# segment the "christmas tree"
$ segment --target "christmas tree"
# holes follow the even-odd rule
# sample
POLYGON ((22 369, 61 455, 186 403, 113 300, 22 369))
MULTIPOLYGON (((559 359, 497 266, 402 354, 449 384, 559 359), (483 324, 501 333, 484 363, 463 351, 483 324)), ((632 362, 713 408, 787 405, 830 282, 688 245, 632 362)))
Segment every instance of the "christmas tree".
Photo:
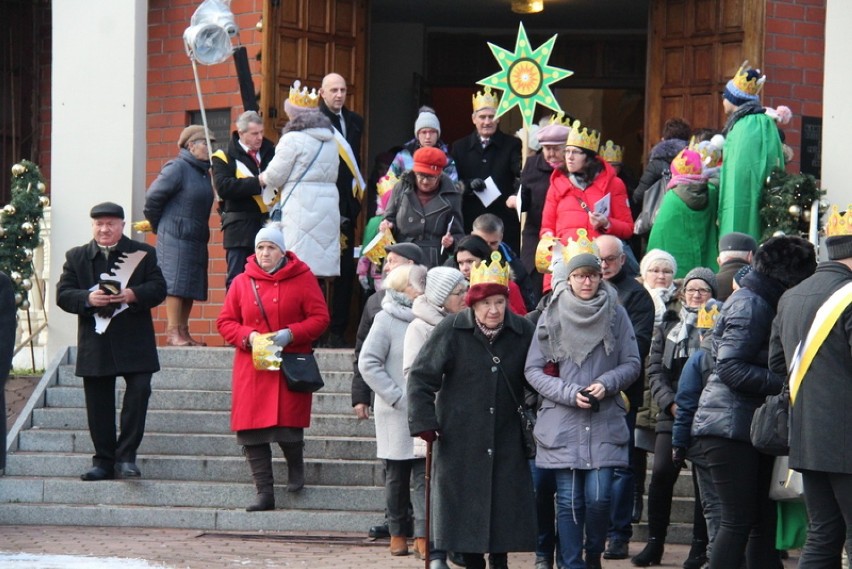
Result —
POLYGON ((761 240, 765 240, 780 232, 787 235, 808 237, 811 218, 811 209, 814 201, 820 201, 819 211, 823 214, 827 207, 827 201, 822 199, 826 191, 818 187, 815 178, 811 175, 802 173, 796 174, 789 174, 780 168, 775 168, 767 179, 762 196, 760 215, 764 230, 761 240))
POLYGON ((33 258, 34 250, 43 243, 39 233, 39 225, 42 218, 43 208, 49 204, 48 198, 44 196, 45 186, 44 179, 37 165, 26 160, 12 166, 11 202, 3 207, 0 213, 0 269, 11 278, 15 286, 15 300, 18 307, 25 310, 29 307, 28 292, 33 287, 33 258))

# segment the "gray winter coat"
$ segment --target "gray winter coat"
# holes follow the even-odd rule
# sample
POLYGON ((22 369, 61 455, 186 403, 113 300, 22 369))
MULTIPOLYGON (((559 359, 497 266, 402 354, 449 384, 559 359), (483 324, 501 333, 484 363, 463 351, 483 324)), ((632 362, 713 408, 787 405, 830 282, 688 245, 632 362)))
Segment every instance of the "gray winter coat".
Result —
MULTIPOLYGON (((548 375, 542 371, 546 361, 542 353, 538 333, 534 337, 527 356, 525 372, 527 381, 544 398, 538 413, 535 435, 537 443, 536 466, 540 468, 589 470, 607 467, 627 467, 629 432, 625 419, 626 407, 620 392, 630 386, 639 376, 641 365, 638 348, 633 327, 624 308, 618 305, 612 325, 616 348, 607 355, 602 342, 595 348, 581 366, 569 360, 559 361, 559 378, 548 375), (606 396, 600 403, 600 410, 596 412, 576 407, 576 397, 579 391, 586 388, 595 381, 606 386, 606 396)), ((546 320, 540 318, 537 327, 544 327, 546 320)))
POLYGON ((435 328, 412 365, 408 378, 409 426, 412 435, 431 430, 440 430, 440 437, 434 444, 434 466, 432 488, 432 534, 439 549, 474 553, 534 550, 536 541, 535 504, 530 470, 522 447, 520 419, 506 380, 500 372, 502 368, 518 401, 523 399, 523 369, 526 353, 533 336, 533 324, 507 310, 502 331, 490 345, 475 323, 471 308, 442 320, 435 328), (500 359, 499 366, 492 363, 492 354, 500 359))
POLYGON ((214 198, 209 172, 210 163, 196 158, 185 148, 180 150, 178 157, 166 163, 158 176, 147 190, 144 215, 150 222, 157 237, 156 250, 161 269, 167 284, 168 295, 204 301, 208 297, 208 261, 209 219, 214 198))

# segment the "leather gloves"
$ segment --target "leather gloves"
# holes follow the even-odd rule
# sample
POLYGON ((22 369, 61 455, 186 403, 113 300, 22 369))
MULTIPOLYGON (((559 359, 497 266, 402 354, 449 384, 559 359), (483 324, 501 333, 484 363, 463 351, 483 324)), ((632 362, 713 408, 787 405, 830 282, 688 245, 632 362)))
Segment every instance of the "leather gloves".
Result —
POLYGON ((677 470, 683 469, 685 465, 687 449, 682 447, 672 447, 672 460, 673 464, 677 470))
POLYGON ((485 183, 482 179, 476 178, 469 181, 469 186, 472 191, 479 192, 483 191, 486 187, 485 183))

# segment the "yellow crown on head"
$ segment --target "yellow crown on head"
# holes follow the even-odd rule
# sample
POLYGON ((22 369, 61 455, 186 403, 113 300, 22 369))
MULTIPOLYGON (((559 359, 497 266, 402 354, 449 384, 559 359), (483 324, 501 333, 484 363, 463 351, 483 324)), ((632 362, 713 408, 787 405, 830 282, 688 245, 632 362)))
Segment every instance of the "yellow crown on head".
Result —
POLYGON ((720 313, 717 305, 715 303, 708 312, 705 305, 700 308, 697 315, 696 327, 700 329, 713 329, 716 320, 720 313))
POLYGON ((571 128, 571 121, 570 117, 566 117, 564 112, 560 111, 550 117, 548 125, 554 124, 571 128))
POLYGON ((566 141, 566 146, 574 146, 586 149, 596 153, 600 146, 600 134, 594 130, 590 130, 585 127, 581 128, 581 124, 579 120, 575 120, 571 126, 571 130, 566 141))
POLYGON ((577 230, 577 240, 569 238, 566 245, 562 249, 562 254, 563 258, 566 262, 577 255, 584 254, 591 254, 595 256, 599 256, 599 252, 596 244, 588 238, 587 230, 583 228, 577 230))
POLYGON ((499 105, 499 99, 497 95, 493 94, 490 86, 485 86, 483 92, 478 92, 474 95, 472 97, 473 112, 475 113, 484 108, 490 108, 497 109, 499 105))
POLYGON ((379 179, 376 185, 377 193, 379 197, 384 196, 388 191, 392 190, 399 181, 399 180, 396 176, 392 171, 388 171, 386 175, 379 179))
POLYGON ((846 235, 852 235, 852 205, 848 205, 845 212, 841 214, 837 205, 833 205, 831 214, 825 224, 825 233, 827 237, 846 235))
POLYGON ((471 269, 470 278, 470 287, 480 284, 496 284, 508 287, 510 275, 508 264, 501 264, 502 257, 499 252, 495 251, 491 253, 491 262, 489 265, 484 259, 471 269))
POLYGON ((611 164, 615 163, 619 164, 623 162, 623 147, 614 143, 612 140, 607 140, 606 144, 600 147, 599 154, 605 161, 611 164))
POLYGON ((296 80, 290 88, 288 100, 293 105, 304 108, 317 108, 319 103, 319 96, 315 88, 309 91, 307 87, 308 86, 302 87, 300 81, 296 80))
POLYGON ((738 89, 747 94, 755 96, 759 93, 765 83, 766 77, 760 74, 760 69, 755 69, 757 77, 748 78, 748 71, 752 69, 746 59, 740 67, 735 75, 732 79, 734 86, 738 89))

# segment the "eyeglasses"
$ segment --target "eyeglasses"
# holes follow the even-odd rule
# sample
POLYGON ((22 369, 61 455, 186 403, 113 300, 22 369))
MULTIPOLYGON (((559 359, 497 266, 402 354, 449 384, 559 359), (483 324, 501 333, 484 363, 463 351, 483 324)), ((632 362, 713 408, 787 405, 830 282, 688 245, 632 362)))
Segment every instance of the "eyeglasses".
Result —
POLYGON ((435 176, 418 173, 415 173, 416 179, 420 181, 429 182, 430 182, 434 181, 438 179, 438 176, 435 176))
POLYGON ((585 153, 583 150, 575 149, 566 149, 565 153, 566 157, 569 156, 576 156, 585 155, 585 153))
POLYGON ((618 255, 614 255, 600 258, 601 262, 609 264, 614 263, 620 259, 622 255, 620 254, 618 255))
POLYGON ((467 293, 468 289, 464 288, 459 290, 451 292, 449 296, 463 296, 467 293))
POLYGON ((648 269, 647 271, 648 273, 659 274, 673 274, 674 271, 670 269, 658 268, 654 268, 652 269, 648 269))
POLYGON ((710 294, 713 290, 709 288, 688 288, 684 290, 685 294, 695 295, 702 294, 700 295, 710 294))
POLYGON ((207 142, 206 139, 199 139, 191 141, 191 144, 202 144, 206 146, 207 146, 207 142))
POLYGON ((601 279, 601 274, 573 274, 569 276, 573 281, 577 283, 581 283, 588 279, 591 282, 596 282, 601 279))

